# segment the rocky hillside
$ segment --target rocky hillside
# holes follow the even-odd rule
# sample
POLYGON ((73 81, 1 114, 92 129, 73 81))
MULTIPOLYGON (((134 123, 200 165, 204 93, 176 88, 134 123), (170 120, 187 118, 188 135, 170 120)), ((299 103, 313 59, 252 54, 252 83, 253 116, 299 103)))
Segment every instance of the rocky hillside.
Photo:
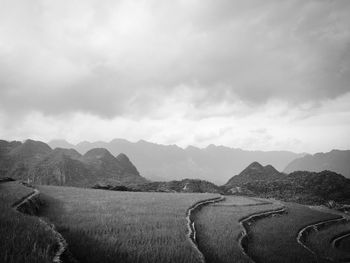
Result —
POLYGON ((326 153, 317 153, 313 155, 307 155, 303 157, 295 159, 290 163, 288 165, 284 170, 285 173, 290 173, 296 171, 308 171, 319 172, 325 170, 333 171, 337 173, 341 174, 350 179, 350 150, 343 151, 339 150, 333 150, 326 153))
POLYGON ((28 140, 23 143, 19 142, 14 142, 0 141, 0 177, 8 177, 28 181, 39 184, 66 185, 77 186, 92 186, 97 183, 110 183, 116 185, 121 184, 130 185, 144 183, 148 181, 140 175, 136 168, 125 154, 121 154, 115 157, 107 150, 99 148, 90 150, 84 156, 73 149, 69 149, 57 148, 53 150, 46 144, 39 141, 28 140))
POLYGON ((142 174, 148 178, 157 181, 181 180, 184 178, 189 178, 193 179, 198 178, 204 180, 211 181, 217 184, 224 184, 233 174, 237 174, 248 165, 254 161, 258 161, 262 164, 271 164, 279 170, 283 170, 289 162, 304 155, 285 151, 248 151, 222 146, 209 145, 207 148, 199 148, 191 146, 184 149, 174 145, 165 145, 157 144, 141 140, 135 143, 120 139, 115 139, 109 142, 82 142, 74 145, 62 140, 56 140, 49 143, 52 147, 60 146, 73 148, 82 154, 93 148, 104 148, 110 151, 114 156, 122 152, 129 156, 142 174))
POLYGON ((264 181, 271 181, 280 179, 284 177, 284 175, 276 170, 272 165, 268 165, 264 166, 257 162, 253 162, 239 174, 232 177, 224 186, 228 188, 234 186, 240 186, 244 184, 249 182, 258 180, 259 181, 263 180, 264 181))
POLYGON ((290 201, 307 204, 327 204, 335 202, 342 204, 350 204, 350 180, 339 174, 329 171, 315 172, 301 171, 297 171, 287 175, 280 173, 270 165, 263 166, 256 162, 254 162, 245 169, 238 175, 231 178, 227 184, 222 187, 228 193, 235 193, 259 196, 266 198, 274 198, 286 201, 290 201))

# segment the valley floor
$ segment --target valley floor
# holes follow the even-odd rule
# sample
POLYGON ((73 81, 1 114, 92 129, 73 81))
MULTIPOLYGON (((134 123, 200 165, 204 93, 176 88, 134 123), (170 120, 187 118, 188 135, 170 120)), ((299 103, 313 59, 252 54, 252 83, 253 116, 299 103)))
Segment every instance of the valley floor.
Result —
POLYGON ((42 211, 41 216, 55 224, 58 230, 65 238, 69 244, 68 248, 76 259, 81 262, 165 262, 201 262, 199 255, 193 247, 187 235, 186 210, 196 202, 219 196, 212 194, 192 194, 158 193, 123 192, 87 189, 68 187, 39 186, 38 190, 42 193, 42 197, 47 205, 42 211))
POLYGON ((0 262, 12 263, 23 262, 51 262, 58 249, 57 239, 41 220, 54 224, 57 230, 67 240, 70 257, 65 259, 64 263, 71 262, 74 258, 80 262, 170 262, 203 262, 202 253, 207 263, 242 262, 344 262, 350 258, 349 249, 349 239, 350 223, 347 217, 295 203, 283 203, 278 201, 240 196, 225 196, 224 201, 197 207, 193 205, 201 201, 220 197, 215 194, 122 192, 69 187, 37 186, 40 193, 41 206, 38 214, 41 218, 25 215, 16 211, 14 204, 33 193, 33 189, 16 182, 0 183, 0 203, 2 211, 0 218, 0 262), (186 217, 190 207, 195 207, 190 215, 192 227, 194 231, 194 245, 189 238, 186 217), (323 224, 329 219, 333 222, 323 224))

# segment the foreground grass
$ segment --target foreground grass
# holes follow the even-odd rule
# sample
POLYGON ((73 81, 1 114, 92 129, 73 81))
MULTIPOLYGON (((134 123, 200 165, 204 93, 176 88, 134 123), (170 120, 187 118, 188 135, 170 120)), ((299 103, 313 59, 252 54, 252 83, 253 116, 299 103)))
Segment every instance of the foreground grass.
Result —
POLYGON ((69 249, 75 258, 81 262, 156 262, 199 262, 199 258, 186 235, 187 231, 186 210, 193 204, 199 201, 218 196, 211 194, 180 194, 158 193, 121 192, 66 187, 40 186, 38 188, 45 198, 47 205, 42 214, 56 225, 57 229, 65 238, 69 245, 69 249))
POLYGON ((200 249, 203 253, 208 263, 213 262, 217 263, 232 262, 251 262, 248 257, 243 254, 238 242, 238 240, 243 230, 239 222, 242 218, 255 213, 275 209, 281 206, 278 204, 267 204, 266 202, 239 196, 227 196, 224 202, 204 207, 195 215, 195 221, 197 232, 197 241, 200 249))
POLYGON ((341 243, 340 241, 338 249, 342 251, 348 251, 346 252, 350 251, 350 236, 347 237, 341 240, 341 243))
POLYGON ((24 186, 17 182, 8 182, 6 183, 0 183, 0 238, 0 262, 9 263, 39 263, 52 262, 56 246, 56 242, 55 238, 49 230, 35 217, 22 214, 14 210, 11 205, 33 192, 33 189, 24 186))
POLYGON ((337 215, 329 214, 310 209, 306 206, 290 203, 285 203, 287 210, 287 214, 262 219, 257 221, 251 225, 248 242, 248 254, 257 262, 274 262, 278 263, 283 262, 303 262, 307 263, 314 262, 326 262, 328 261, 321 258, 317 258, 299 244, 298 244, 296 239, 298 231, 307 225, 321 221, 340 217, 337 215))
MULTIPOLYGON (((309 235, 306 241, 309 247, 318 254, 324 257, 328 257, 332 259, 337 262, 346 259, 350 259, 350 248, 349 243, 346 249, 346 238, 339 243, 339 247, 335 248, 331 245, 333 238, 342 234, 350 232, 350 221, 341 221, 341 222, 334 224, 328 226, 320 229, 317 231, 312 231, 309 235)), ((348 238, 348 242, 350 241, 348 238)))

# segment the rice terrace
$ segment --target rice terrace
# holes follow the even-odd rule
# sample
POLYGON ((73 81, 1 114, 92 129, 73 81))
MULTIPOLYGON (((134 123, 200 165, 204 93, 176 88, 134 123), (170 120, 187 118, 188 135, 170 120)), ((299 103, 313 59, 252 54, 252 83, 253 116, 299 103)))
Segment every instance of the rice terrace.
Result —
POLYGON ((0 263, 350 263, 350 0, 72 0, 0 0, 0 263))

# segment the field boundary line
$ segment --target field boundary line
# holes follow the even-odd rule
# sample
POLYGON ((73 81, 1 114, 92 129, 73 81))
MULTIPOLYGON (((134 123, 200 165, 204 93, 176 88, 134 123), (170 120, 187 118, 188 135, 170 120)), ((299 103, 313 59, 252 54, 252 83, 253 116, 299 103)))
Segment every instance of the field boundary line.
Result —
MULTIPOLYGON (((303 240, 307 235, 308 233, 314 230, 314 231, 318 231, 319 228, 330 223, 336 222, 335 223, 339 222, 343 220, 347 220, 346 217, 343 216, 332 219, 330 219, 317 222, 306 226, 299 230, 297 236, 297 242, 308 251, 315 256, 318 257, 317 253, 314 251, 309 247, 307 245, 303 240)), ((331 258, 326 258, 329 259, 331 258)))
MULTIPOLYGON (((55 237, 58 242, 58 249, 56 252, 52 262, 55 263, 62 263, 61 256, 65 251, 67 247, 67 242, 59 232, 57 232, 55 226, 52 224, 50 224, 39 217, 37 217, 40 222, 46 227, 51 230, 55 237)), ((39 190, 38 190, 34 188, 33 192, 20 199, 19 201, 15 202, 12 206, 15 210, 21 213, 26 213, 21 211, 20 212, 21 207, 32 202, 34 203, 33 198, 38 197, 40 194, 39 190)))
POLYGON ((255 262, 248 254, 246 250, 243 245, 243 241, 248 237, 248 226, 255 220, 267 217, 271 215, 280 214, 286 213, 286 208, 284 205, 283 207, 271 210, 255 213, 242 218, 239 221, 239 223, 243 229, 239 238, 238 241, 239 246, 243 254, 249 258, 253 263, 255 262))
POLYGON ((339 242, 341 242, 341 240, 348 237, 349 235, 350 237, 350 232, 347 232, 342 234, 338 236, 337 236, 332 239, 331 243, 333 247, 333 248, 337 248, 339 246, 339 242))
POLYGON ((205 263, 205 258, 203 254, 199 249, 198 244, 196 240, 196 232, 195 223, 193 219, 191 218, 192 214, 192 212, 201 207, 208 204, 223 201, 225 198, 222 196, 214 198, 199 201, 194 204, 190 207, 188 209, 186 213, 187 225, 188 233, 187 235, 192 245, 199 255, 200 259, 202 263, 205 263))

